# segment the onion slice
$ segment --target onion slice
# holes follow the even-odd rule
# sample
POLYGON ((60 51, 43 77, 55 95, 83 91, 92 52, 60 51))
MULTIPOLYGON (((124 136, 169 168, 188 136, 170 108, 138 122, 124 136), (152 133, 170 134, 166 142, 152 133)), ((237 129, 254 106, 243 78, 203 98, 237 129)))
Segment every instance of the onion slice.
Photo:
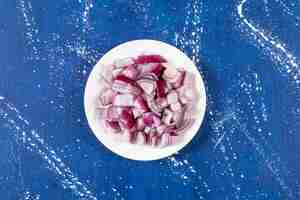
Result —
POLYGON ((112 85, 112 89, 116 92, 123 93, 128 93, 137 95, 141 94, 142 90, 138 87, 134 86, 131 84, 127 83, 123 81, 117 80, 115 80, 112 85))
POLYGON ((105 123, 106 127, 110 129, 108 130, 110 130, 115 133, 117 133, 121 132, 121 128, 118 122, 116 121, 112 121, 106 120, 105 123))
POLYGON ((172 84, 173 88, 177 89, 178 88, 182 86, 183 84, 184 78, 186 73, 184 72, 186 71, 180 70, 178 75, 174 80, 173 82, 172 80, 172 84))
POLYGON ((184 119, 182 123, 181 128, 180 126, 177 130, 176 128, 176 133, 179 135, 185 133, 188 129, 192 127, 195 122, 195 119, 193 118, 186 118, 188 119, 184 119))
POLYGON ((151 96, 147 96, 147 102, 149 107, 151 111, 155 113, 159 116, 162 115, 159 113, 163 111, 162 110, 158 104, 156 102, 151 96))
POLYGON ((142 116, 143 112, 139 109, 135 108, 132 108, 133 114, 135 119, 140 118, 138 117, 142 116))
POLYGON ((134 119, 132 110, 129 108, 124 108, 121 113, 120 117, 120 121, 122 124, 126 129, 130 129, 134 127, 135 123, 135 120, 134 119))
POLYGON ((178 102, 178 95, 176 91, 174 90, 173 90, 169 92, 167 96, 167 101, 169 105, 174 104, 178 102))
POLYGON ((133 104, 135 108, 139 109, 142 113, 150 111, 149 110, 149 108, 147 103, 143 97, 141 96, 136 96, 136 98, 134 100, 134 104, 133 104))
POLYGON ((155 74, 151 72, 147 73, 146 73, 139 76, 140 79, 148 79, 154 81, 158 80, 159 79, 156 74, 155 74))
POLYGON ((156 93, 157 97, 161 98, 165 98, 166 96, 166 88, 167 86, 165 80, 161 79, 160 79, 156 81, 156 87, 157 85, 156 89, 156 93))
POLYGON ((112 89, 108 88, 101 92, 103 94, 100 97, 101 104, 104 106, 108 105, 113 103, 114 97, 115 99, 116 94, 112 89))
POLYGON ((121 136, 125 139, 124 140, 133 144, 136 143, 137 136, 137 132, 128 130, 125 130, 123 136, 121 136))
POLYGON ((136 144, 141 145, 142 145, 147 143, 146 138, 144 135, 145 134, 141 131, 139 131, 138 133, 137 131, 136 142, 135 140, 136 144))
POLYGON ((153 127, 157 127, 161 124, 161 120, 156 114, 152 112, 147 112, 149 113, 144 113, 143 118, 143 120, 146 126, 153 127))
POLYGON ((144 122, 143 117, 139 117, 138 119, 137 117, 136 124, 137 130, 141 131, 145 129, 146 126, 144 122))
POLYGON ((116 107, 111 105, 112 106, 107 107, 104 111, 104 117, 106 120, 113 121, 118 121, 119 119, 120 114, 120 110, 116 107))
POLYGON ((154 91, 156 87, 155 82, 151 80, 147 79, 141 79, 137 81, 137 83, 140 87, 141 88, 143 89, 145 93, 149 95, 153 94, 154 91))
POLYGON ((170 109, 174 112, 180 111, 184 108, 183 107, 180 102, 178 102, 170 105, 170 109))
POLYGON ((113 105, 116 106, 125 106, 130 107, 134 105, 134 97, 135 99, 134 95, 130 94, 119 94, 115 96, 113 100, 113 105))
POLYGON ((132 65, 127 67, 120 73, 123 75, 133 80, 135 80, 138 76, 139 72, 136 68, 136 67, 132 65))
POLYGON ((153 63, 162 63, 167 61, 161 56, 159 55, 140 55, 142 56, 138 56, 138 58, 134 61, 138 64, 153 63))
POLYGON ((170 125, 172 121, 173 116, 173 112, 170 110, 166 108, 167 109, 164 109, 162 120, 166 125, 170 125))
POLYGON ((160 137, 160 141, 158 142, 157 147, 162 148, 163 148, 167 146, 171 145, 171 138, 170 134, 166 133, 164 134, 160 137))
POLYGON ((102 67, 102 71, 101 75, 100 75, 103 80, 108 83, 108 84, 112 82, 113 78, 113 65, 103 65, 102 67))

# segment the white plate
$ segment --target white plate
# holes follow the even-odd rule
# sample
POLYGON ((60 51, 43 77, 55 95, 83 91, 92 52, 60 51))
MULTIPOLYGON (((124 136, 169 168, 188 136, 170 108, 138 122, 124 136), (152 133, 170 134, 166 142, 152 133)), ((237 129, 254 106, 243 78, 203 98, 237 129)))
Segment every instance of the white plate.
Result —
POLYGON ((114 153, 129 159, 145 161, 161 159, 171 155, 179 151, 191 141, 198 131, 202 123, 204 117, 206 106, 206 96, 204 84, 201 76, 195 64, 182 52, 176 48, 168 44, 159 41, 151 40, 137 40, 124 43, 112 49, 103 56, 93 69, 88 79, 85 90, 84 102, 86 117, 91 128, 98 140, 114 153), (146 53, 159 54, 172 63, 177 67, 181 67, 193 73, 196 77, 196 87, 199 94, 199 99, 196 106, 197 111, 195 116, 196 120, 194 124, 184 135, 181 141, 174 145, 163 148, 155 148, 142 145, 134 145, 124 142, 117 142, 112 138, 110 133, 106 133, 100 122, 99 116, 97 118, 96 106, 96 102, 101 86, 99 82, 99 74, 101 74, 102 66, 105 65, 110 64, 116 59, 128 57, 134 57, 146 53))

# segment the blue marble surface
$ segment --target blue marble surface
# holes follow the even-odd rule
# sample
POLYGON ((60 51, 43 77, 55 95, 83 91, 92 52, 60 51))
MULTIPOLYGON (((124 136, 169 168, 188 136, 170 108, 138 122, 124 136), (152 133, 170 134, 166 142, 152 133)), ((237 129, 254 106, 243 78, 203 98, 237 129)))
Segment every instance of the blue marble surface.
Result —
POLYGON ((62 0, 58 1, 48 0, 0 0, 0 176, 0 200, 71 200, 104 200, 203 199, 244 199, 300 200, 300 92, 300 2, 293 0, 188 0, 184 1, 174 0, 62 0), (113 154, 99 143, 89 128, 83 111, 83 95, 85 83, 92 68, 100 57, 112 47, 126 41, 140 38, 157 39, 174 45, 186 52, 197 64, 205 80, 208 97, 208 108, 203 125, 194 141, 176 155, 163 160, 148 162, 129 161, 113 154))

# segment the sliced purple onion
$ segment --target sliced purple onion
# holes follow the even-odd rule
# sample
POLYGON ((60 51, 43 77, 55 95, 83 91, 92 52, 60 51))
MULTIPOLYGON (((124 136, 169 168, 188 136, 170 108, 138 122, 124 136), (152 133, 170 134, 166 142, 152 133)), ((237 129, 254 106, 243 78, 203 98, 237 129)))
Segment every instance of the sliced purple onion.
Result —
POLYGON ((185 109, 179 109, 181 110, 176 110, 178 111, 174 112, 173 119, 174 124, 176 127, 177 128, 181 127, 186 113, 185 114, 185 109))
POLYGON ((119 75, 121 75, 121 74, 123 70, 123 68, 117 68, 112 71, 112 75, 113 77, 112 76, 113 79, 119 75))
POLYGON ((149 110, 149 108, 147 102, 143 99, 144 98, 140 96, 136 96, 136 98, 134 100, 134 107, 140 110, 142 113, 150 111, 149 110))
POLYGON ((152 136, 151 137, 151 145, 155 147, 159 145, 161 141, 161 136, 157 134, 156 134, 152 136))
POLYGON ((139 64, 138 63, 137 68, 141 76, 145 75, 145 74, 153 72, 160 64, 158 63, 148 63, 144 64, 139 64))
POLYGON ((156 83, 156 87, 157 85, 156 89, 156 93, 157 97, 161 98, 165 98, 166 96, 166 84, 165 80, 159 79, 161 80, 157 80, 156 83))
POLYGON ((167 109, 164 109, 162 121, 165 123, 163 124, 170 125, 172 123, 173 113, 172 111, 166 108, 167 109))
POLYGON ((146 138, 144 135, 145 134, 141 131, 140 130, 137 134, 136 139, 136 144, 141 145, 143 145, 147 143, 146 138))
POLYGON ((143 117, 139 117, 136 121, 137 125, 136 124, 137 130, 140 130, 138 131, 144 130, 144 129, 146 126, 144 122, 143 117))
POLYGON ((101 78, 107 82, 107 83, 111 83, 113 79, 113 75, 112 70, 113 72, 113 66, 111 65, 103 65, 102 68, 101 78))
POLYGON ((171 138, 170 134, 164 133, 166 134, 163 134, 160 138, 160 140, 158 144, 157 143, 157 147, 162 148, 166 147, 170 145, 171 145, 171 138))
POLYGON ((132 65, 127 67, 122 71, 122 75, 123 75, 133 80, 135 80, 138 76, 139 72, 136 68, 136 67, 132 65))
POLYGON ((120 122, 124 125, 126 129, 131 129, 135 126, 135 122, 132 111, 130 108, 124 108, 121 113, 120 118, 120 122))
POLYGON ((160 64, 156 66, 151 72, 155 74, 157 77, 161 77, 166 68, 162 65, 160 64))
POLYGON ((124 139, 126 141, 133 144, 136 143, 137 136, 137 132, 135 131, 125 130, 123 135, 122 136, 124 139))
POLYGON ((163 109, 167 107, 168 105, 167 99, 165 98, 157 98, 156 101, 156 105, 161 109, 163 109))
POLYGON ((167 127, 165 124, 162 124, 158 126, 157 129, 158 134, 161 134, 159 135, 163 134, 167 127))
POLYGON ((133 114, 135 119, 140 117, 141 115, 142 117, 143 112, 139 109, 135 108, 132 108, 133 114))
POLYGON ((150 110, 159 116, 161 115, 160 112, 162 111, 162 107, 161 109, 160 107, 153 98, 154 97, 148 96, 147 97, 147 102, 150 109, 150 110))
POLYGON ((148 73, 147 73, 140 75, 139 79, 146 79, 154 81, 157 81, 159 78, 156 76, 157 75, 151 72, 150 72, 148 73))
POLYGON ((149 113, 144 113, 143 118, 145 125, 151 127, 157 127, 162 123, 160 118, 156 114, 152 112, 147 112, 149 113))
POLYGON ((102 95, 100 96, 100 100, 102 104, 102 105, 106 106, 107 105, 112 104, 113 101, 116 95, 116 94, 112 89, 108 88, 109 89, 106 89, 102 92, 101 93, 102 95))
POLYGON ((147 79, 141 79, 137 81, 137 83, 140 87, 141 88, 143 89, 145 93, 149 95, 153 94, 153 93, 155 90, 156 86, 154 81, 147 79))
POLYGON ((181 71, 183 70, 179 71, 178 76, 177 76, 175 80, 174 78, 174 82, 172 82, 173 89, 174 88, 176 89, 182 86, 183 84, 184 78, 186 73, 184 72, 186 71, 181 71))
POLYGON ((134 95, 130 94, 119 94, 115 96, 113 100, 113 105, 116 106, 125 106, 130 107, 134 105, 134 99, 135 99, 134 95))
POLYGON ((180 111, 184 108, 183 107, 180 102, 176 102, 178 103, 170 104, 170 109, 174 112, 180 111))
POLYGON ((177 130, 176 128, 176 133, 179 135, 184 133, 189 129, 192 127, 195 122, 195 119, 193 118, 186 118, 188 119, 184 119, 182 123, 181 128, 180 126, 177 130))
POLYGON ((163 63, 167 61, 161 56, 159 55, 140 55, 142 56, 138 56, 138 58, 134 61, 138 64, 153 63, 163 63))
POLYGON ((110 106, 106 108, 104 112, 105 119, 111 121, 117 121, 119 120, 120 112, 118 108, 113 106, 110 106))
POLYGON ((113 121, 105 120, 105 124, 107 128, 109 128, 112 132, 117 133, 121 132, 121 128, 118 122, 117 121, 113 121))
POLYGON ((176 79, 177 76, 178 78, 179 73, 177 69, 169 63, 165 63, 163 64, 166 68, 166 69, 163 74, 163 78, 168 81, 171 81, 176 79))
POLYGON ((132 94, 137 95, 141 94, 142 90, 141 89, 130 84, 123 81, 117 80, 115 80, 112 85, 112 89, 116 92, 123 93, 128 93, 132 94))
POLYGON ((147 126, 144 128, 144 133, 146 134, 150 134, 151 131, 151 127, 147 126))
POLYGON ((167 101, 169 105, 174 104, 178 102, 178 95, 176 91, 174 90, 173 90, 169 92, 167 96, 167 101))

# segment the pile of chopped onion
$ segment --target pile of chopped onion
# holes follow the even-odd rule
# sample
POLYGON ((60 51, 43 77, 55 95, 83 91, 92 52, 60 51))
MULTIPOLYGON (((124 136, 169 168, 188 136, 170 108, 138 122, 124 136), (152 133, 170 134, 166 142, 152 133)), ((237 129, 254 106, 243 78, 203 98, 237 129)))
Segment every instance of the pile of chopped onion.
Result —
POLYGON ((105 126, 109 131, 119 135, 129 142, 134 144, 149 145, 160 147, 164 147, 176 143, 180 135, 184 134, 192 125, 195 121, 191 114, 191 110, 196 102, 195 82, 193 74, 182 69, 170 65, 165 58, 159 55, 141 55, 135 58, 126 58, 117 60, 112 64, 104 67, 104 71, 101 76, 105 82, 105 86, 100 93, 99 100, 99 106, 102 111, 102 116, 105 126))

